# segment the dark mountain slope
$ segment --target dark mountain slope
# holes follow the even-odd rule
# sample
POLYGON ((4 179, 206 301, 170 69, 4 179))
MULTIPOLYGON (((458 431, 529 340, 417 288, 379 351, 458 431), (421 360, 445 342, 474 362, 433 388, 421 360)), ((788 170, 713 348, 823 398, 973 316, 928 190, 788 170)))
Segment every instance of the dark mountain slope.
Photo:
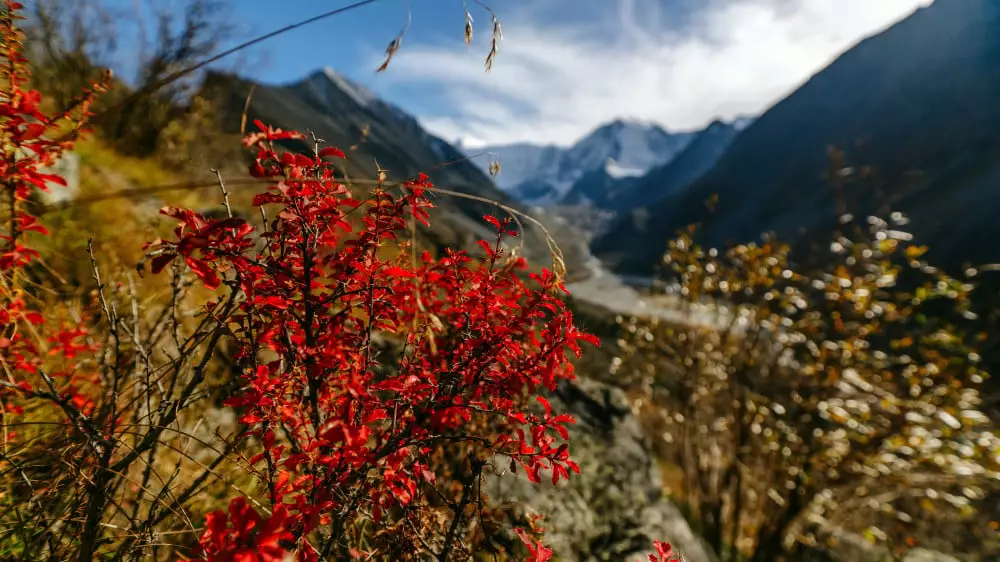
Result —
POLYGON ((588 204, 600 209, 614 209, 619 199, 623 193, 631 192, 639 181, 641 177, 616 177, 608 173, 607 168, 600 168, 586 173, 576 181, 559 203, 566 205, 588 204))
POLYGON ((755 239, 764 230, 774 230, 784 238, 833 226, 837 206, 826 176, 829 166, 827 148, 831 145, 844 149, 848 165, 873 167, 875 178, 847 183, 848 210, 859 215, 886 201, 914 217, 911 229, 920 241, 930 243, 932 251, 953 261, 997 257, 1000 245, 980 237, 996 238, 1000 227, 988 218, 988 210, 1000 208, 997 161, 1000 143, 1000 0, 938 0, 887 30, 856 45, 744 130, 714 168, 688 189, 659 201, 650 207, 644 228, 625 216, 594 244, 595 252, 623 270, 648 273, 658 261, 667 240, 681 226, 708 218, 704 202, 714 193, 720 197, 716 212, 705 224, 704 241, 714 245, 755 239))
MULTIPOLYGON (((402 180, 426 171, 438 187, 502 202, 516 208, 510 197, 496 189, 488 177, 447 142, 426 132, 414 118, 328 68, 313 74, 300 82, 280 86, 255 84, 247 116, 249 124, 255 119, 276 127, 314 133, 328 145, 341 147, 347 155, 346 173, 353 179, 374 179, 377 175, 376 163, 388 172, 390 180, 402 180)), ((435 197, 439 210, 433 215, 431 229, 425 233, 436 247, 452 246, 471 247, 474 235, 492 237, 481 218, 486 212, 500 216, 504 213, 491 204, 442 195, 435 197)), ((239 125, 245 101, 253 83, 229 74, 213 73, 206 78, 203 94, 222 110, 219 122, 235 130, 239 125)), ((531 232, 525 239, 531 258, 542 259, 548 255, 537 232, 531 232)))

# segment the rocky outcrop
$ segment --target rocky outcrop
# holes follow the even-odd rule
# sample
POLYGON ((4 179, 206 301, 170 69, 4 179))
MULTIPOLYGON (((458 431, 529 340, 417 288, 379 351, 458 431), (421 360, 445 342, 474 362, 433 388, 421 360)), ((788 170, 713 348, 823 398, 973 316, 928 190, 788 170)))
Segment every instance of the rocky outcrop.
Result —
MULTIPOLYGON (((58 175, 65 181, 66 185, 62 185, 55 182, 47 181, 45 190, 37 192, 41 202, 47 205, 61 204, 72 200, 80 194, 80 158, 78 154, 73 152, 65 152, 50 166, 39 166, 40 173, 58 175)), ((33 157, 34 155, 22 149, 18 149, 18 158, 24 158, 33 157)))
POLYGON ((585 378, 572 383, 563 384, 550 399, 555 410, 571 413, 578 421, 571 429, 571 454, 580 467, 580 473, 554 486, 550 481, 539 485, 530 483, 522 472, 489 478, 485 489, 494 501, 519 501, 532 510, 545 515, 546 542, 560 560, 596 561, 601 560, 637 560, 652 549, 653 540, 667 540, 691 562, 716 562, 716 558, 687 524, 680 510, 663 494, 660 474, 647 439, 623 391, 585 378))

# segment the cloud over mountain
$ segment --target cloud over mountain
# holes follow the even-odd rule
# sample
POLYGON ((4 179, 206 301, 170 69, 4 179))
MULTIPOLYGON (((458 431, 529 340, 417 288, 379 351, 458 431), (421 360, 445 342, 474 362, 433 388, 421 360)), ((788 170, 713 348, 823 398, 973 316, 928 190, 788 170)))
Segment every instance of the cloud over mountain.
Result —
POLYGON ((856 42, 893 24, 930 0, 706 0, 698 2, 655 0, 573 0, 540 0, 522 8, 497 6, 504 28, 502 50, 491 74, 484 73, 482 56, 489 38, 488 19, 479 15, 474 46, 411 44, 401 51, 390 72, 380 76, 389 92, 402 97, 410 87, 436 88, 446 103, 419 116, 424 125, 445 139, 462 139, 466 147, 519 142, 570 144, 598 123, 625 116, 647 119, 675 130, 699 129, 715 118, 731 119, 742 114, 758 114, 856 42))

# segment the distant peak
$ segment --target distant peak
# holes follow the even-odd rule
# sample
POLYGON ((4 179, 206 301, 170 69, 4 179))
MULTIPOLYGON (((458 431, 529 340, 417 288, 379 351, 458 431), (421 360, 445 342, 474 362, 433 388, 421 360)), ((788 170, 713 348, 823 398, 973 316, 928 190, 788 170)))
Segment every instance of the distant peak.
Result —
POLYGON ((702 130, 717 130, 724 127, 727 128, 732 128, 737 131, 741 131, 751 124, 756 118, 751 116, 742 115, 729 119, 724 119, 720 117, 716 117, 709 122, 702 130))
POLYGON ((638 133, 644 135, 668 135, 670 134, 659 125, 651 121, 643 120, 635 118, 628 118, 620 117, 598 126, 583 138, 597 139, 602 138, 617 137, 623 134, 627 134, 638 133))
POLYGON ((368 105, 379 100, 375 94, 366 88, 352 81, 332 68, 332 67, 326 66, 322 70, 312 73, 313 78, 323 77, 358 104, 364 106, 368 105))
POLYGON ((630 127, 645 129, 659 128, 659 125, 650 120, 632 117, 618 117, 605 125, 605 127, 618 129, 630 127))

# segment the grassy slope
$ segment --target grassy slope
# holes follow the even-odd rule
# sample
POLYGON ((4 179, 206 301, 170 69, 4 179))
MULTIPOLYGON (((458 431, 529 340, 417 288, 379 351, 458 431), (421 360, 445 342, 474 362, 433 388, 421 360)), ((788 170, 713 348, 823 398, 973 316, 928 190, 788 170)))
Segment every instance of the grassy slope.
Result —
MULTIPOLYGON (((162 193, 154 199, 109 199, 94 203, 72 204, 68 207, 49 210, 41 218, 52 234, 37 242, 44 258, 54 270, 65 274, 71 284, 78 285, 91 275, 86 253, 87 242, 90 237, 94 238, 95 252, 100 255, 101 263, 111 267, 132 269, 143 255, 142 244, 167 233, 170 225, 158 215, 157 208, 163 205, 193 205, 204 199, 204 192, 175 191, 162 193)), ((80 197, 85 198, 122 190, 169 184, 182 180, 176 174, 153 160, 125 157, 112 150, 98 138, 90 137, 78 143, 75 149, 80 158, 80 197)))

